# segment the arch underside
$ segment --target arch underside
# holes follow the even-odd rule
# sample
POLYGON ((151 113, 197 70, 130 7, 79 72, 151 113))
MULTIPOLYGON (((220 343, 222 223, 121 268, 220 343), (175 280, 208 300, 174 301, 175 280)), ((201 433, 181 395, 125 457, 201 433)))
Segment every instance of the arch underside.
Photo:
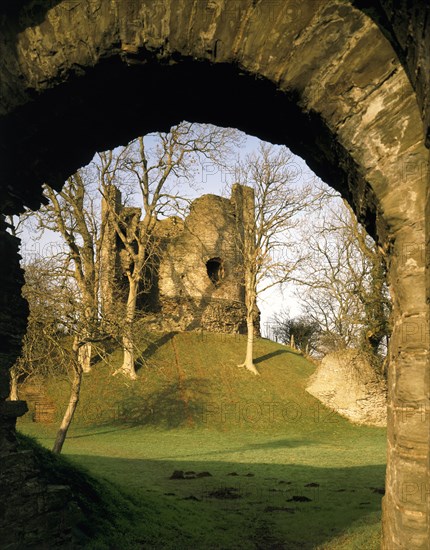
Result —
POLYGON ((60 185, 69 174, 89 161, 94 152, 127 142, 136 135, 164 129, 184 119, 236 127, 268 141, 285 144, 302 157, 321 178, 344 194, 374 235, 376 206, 394 178, 398 179, 398 161, 407 154, 411 164, 425 160, 419 111, 409 81, 390 44, 371 20, 345 2, 316 2, 232 2, 159 1, 151 11, 151 2, 118 1, 109 8, 101 1, 60 3, 45 14, 42 23, 34 25, 31 19, 42 14, 28 9, 28 21, 22 14, 10 41, 2 44, 3 71, 12 77, 0 84, 4 114, 0 119, 0 130, 8 141, 2 143, 2 168, 10 187, 1 198, 7 206, 13 187, 12 209, 23 202, 32 206, 38 203, 36 181, 60 185))
POLYGON ((11 16, 0 47, 0 127, 0 169, 4 177, 0 197, 4 213, 17 212, 25 205, 36 209, 41 198, 40 185, 45 181, 59 187, 72 172, 90 160, 95 152, 128 142, 133 137, 157 130, 166 130, 183 119, 235 127, 265 140, 287 145, 293 152, 303 157, 316 174, 337 190, 351 203, 357 214, 388 255, 394 307, 394 331, 391 348, 389 421, 392 425, 388 459, 388 489, 385 503, 386 547, 399 547, 412 531, 417 549, 425 542, 425 502, 411 502, 409 507, 401 502, 401 488, 412 470, 416 479, 425 480, 427 434, 414 418, 403 424, 399 419, 404 402, 418 407, 428 399, 427 345, 404 330, 406 322, 426 323, 424 267, 424 208, 428 168, 421 116, 412 87, 395 51, 377 25, 363 12, 343 0, 238 1, 162 0, 158 2, 122 0, 113 1, 50 1, 51 9, 31 10, 31 3, 11 16), (405 442, 412 448, 405 456, 405 442))

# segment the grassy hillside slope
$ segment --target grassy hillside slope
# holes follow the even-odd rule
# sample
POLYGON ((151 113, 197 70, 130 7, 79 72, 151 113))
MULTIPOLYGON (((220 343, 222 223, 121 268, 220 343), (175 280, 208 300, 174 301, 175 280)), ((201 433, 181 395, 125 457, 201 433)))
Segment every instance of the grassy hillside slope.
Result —
MULTIPOLYGON (((282 426, 300 423, 302 429, 309 429, 316 423, 329 423, 336 417, 336 422, 342 422, 337 415, 333 415, 305 391, 306 381, 316 367, 296 351, 264 339, 258 339, 255 348, 255 362, 261 374, 258 378, 237 366, 245 353, 246 337, 216 334, 180 333, 170 333, 163 335, 148 335, 145 350, 138 361, 138 379, 134 384, 119 375, 113 378, 112 373, 120 366, 121 354, 119 349, 115 350, 102 361, 96 362, 92 373, 84 375, 80 404, 75 419, 75 425, 97 425, 120 423, 168 428, 201 426, 214 427, 224 430, 237 428, 244 429, 276 429, 282 426)), ((69 387, 68 382, 55 380, 48 383, 47 392, 56 405, 56 418, 60 419, 67 402, 69 387)))
MULTIPOLYGON (((315 367, 299 354, 285 347, 263 339, 257 340, 255 352, 256 364, 261 374, 257 377, 237 367, 245 350, 245 337, 184 333, 152 336, 141 359, 137 382, 110 375, 120 365, 121 353, 117 350, 85 376, 76 421, 63 450, 73 462, 117 485, 138 503, 140 521, 133 521, 133 528, 123 540, 123 548, 129 548, 310 549, 378 548, 380 537, 380 508, 385 468, 385 430, 354 425, 324 407, 305 391, 307 379, 315 367), (171 478, 174 471, 182 472, 177 479, 171 478)), ((36 436, 46 446, 51 447, 56 426, 30 423, 29 417, 20 422, 21 430, 36 436)), ((68 383, 49 384, 48 392, 60 411, 67 401, 68 383)), ((96 548, 110 548, 102 543, 96 548)))

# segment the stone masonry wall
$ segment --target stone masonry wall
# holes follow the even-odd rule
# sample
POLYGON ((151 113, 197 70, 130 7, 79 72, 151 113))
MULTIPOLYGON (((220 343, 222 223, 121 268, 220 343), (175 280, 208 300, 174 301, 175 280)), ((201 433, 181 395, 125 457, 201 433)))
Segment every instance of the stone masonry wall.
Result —
POLYGON ((0 216, 0 253, 2 260, 0 264, 0 286, 1 290, 0 325, 1 340, 0 349, 0 546, 9 550, 19 550, 23 548, 70 548, 71 532, 68 510, 70 499, 70 490, 66 487, 51 486, 41 479, 40 472, 33 458, 32 452, 18 450, 15 428, 16 420, 28 410, 25 401, 5 401, 9 393, 9 369, 15 361, 20 352, 21 341, 25 331, 28 306, 21 294, 19 285, 23 283, 23 272, 19 265, 18 246, 18 239, 6 232, 7 225, 0 216))
POLYGON ((59 548, 71 549, 76 547, 72 540, 73 514, 72 494, 69 486, 49 484, 44 480, 32 451, 16 451, 0 457, 0 493, 2 497, 0 504, 0 547, 10 550, 20 550, 24 548, 46 549, 59 548))
MULTIPOLYGON (((241 248, 245 226, 251 222, 254 210, 254 193, 251 188, 235 184, 230 199, 214 195, 204 195, 193 201, 189 214, 184 221, 176 217, 159 220, 154 237, 159 241, 159 251, 150 272, 151 284, 149 289, 145 289, 138 304, 148 315, 148 327, 160 330, 206 330, 212 332, 244 333, 246 329, 246 308, 244 300, 244 273, 243 256, 241 248)), ((125 299, 115 292, 123 273, 127 255, 115 233, 110 231, 106 236, 102 253, 103 268, 102 273, 102 302, 110 308, 116 301, 125 299)), ((139 208, 122 208, 120 193, 112 187, 110 194, 113 210, 125 220, 133 214, 136 224, 141 212, 139 208)), ((105 206, 104 216, 108 229, 111 214, 105 206)), ((256 333, 259 334, 259 317, 256 311, 256 333)))

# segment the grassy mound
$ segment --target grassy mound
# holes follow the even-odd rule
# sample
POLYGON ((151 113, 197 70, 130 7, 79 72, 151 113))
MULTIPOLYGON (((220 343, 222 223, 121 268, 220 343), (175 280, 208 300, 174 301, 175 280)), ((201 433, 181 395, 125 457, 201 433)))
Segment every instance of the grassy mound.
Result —
MULTIPOLYGON (((162 335, 147 334, 147 342, 143 353, 138 359, 138 380, 132 383, 120 375, 113 377, 112 373, 120 366, 121 352, 118 348, 108 355, 105 360, 96 362, 92 372, 84 376, 79 407, 74 420, 75 425, 109 425, 113 423, 169 428, 206 426, 221 429, 267 429, 300 421, 301 425, 311 425, 322 414, 328 417, 330 413, 305 391, 306 381, 316 367, 297 352, 264 339, 258 339, 255 348, 255 363, 261 375, 257 377, 236 366, 243 358, 247 339, 243 336, 189 333, 169 333, 162 335)), ((60 421, 68 399, 69 381, 50 380, 46 388, 47 394, 54 403, 56 410, 56 422, 60 421)), ((31 412, 26 417, 31 420, 31 412)))

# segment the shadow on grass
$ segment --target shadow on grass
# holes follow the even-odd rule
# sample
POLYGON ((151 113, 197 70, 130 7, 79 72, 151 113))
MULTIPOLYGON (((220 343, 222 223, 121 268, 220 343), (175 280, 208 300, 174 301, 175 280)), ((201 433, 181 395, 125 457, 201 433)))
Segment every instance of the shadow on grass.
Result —
MULTIPOLYGON (((320 445, 321 441, 314 441, 307 439, 285 439, 281 440, 271 440, 263 443, 249 444, 227 450, 225 449, 218 451, 211 450, 202 452, 194 452, 191 454, 182 455, 185 459, 193 456, 197 456, 201 457, 206 456, 212 456, 242 453, 255 450, 256 451, 264 449, 270 450, 289 449, 311 446, 316 445, 320 445)), ((172 460, 175 458, 171 456, 167 456, 162 458, 165 460, 172 460)))
POLYGON ((67 439, 77 439, 95 436, 102 435, 110 434, 112 433, 121 432, 125 430, 134 428, 134 426, 124 425, 120 425, 117 427, 112 429, 97 431, 93 431, 89 433, 76 435, 67 435, 67 439))
POLYGON ((318 445, 322 443, 320 441, 316 442, 306 439, 283 439, 279 440, 272 440, 262 443, 256 443, 248 444, 245 448, 250 450, 255 449, 275 449, 290 448, 306 446, 313 445, 317 444, 318 445))
POLYGON ((116 422, 123 423, 133 426, 155 426, 170 429, 185 426, 192 426, 196 423, 201 424, 201 419, 210 395, 210 385, 208 380, 196 378, 191 378, 173 382, 163 388, 155 390, 150 394, 145 396, 139 395, 131 395, 122 399, 116 412, 116 422))
POLYGON ((254 359, 254 364, 258 364, 262 362, 266 361, 276 356, 281 355, 286 353, 290 354, 294 353, 288 350, 286 350, 280 349, 264 355, 254 359))
POLYGON ((147 362, 159 349, 170 341, 174 337, 177 332, 173 331, 165 334, 153 342, 149 343, 149 344, 142 354, 137 358, 136 363, 136 372, 142 368, 142 367, 147 366, 147 362))
POLYGON ((374 491, 374 487, 383 487, 385 465, 371 465, 343 468, 328 468, 291 464, 271 464, 184 460, 156 460, 113 458, 102 456, 72 455, 71 459, 95 474, 105 477, 131 493, 142 509, 142 525, 136 527, 144 537, 148 547, 179 548, 231 548, 312 549, 322 544, 328 544, 336 537, 344 534, 351 539, 351 547, 377 548, 379 543, 379 518, 382 496, 374 491), (365 526, 366 542, 354 539, 356 526, 365 526), (174 470, 187 471, 190 478, 169 479, 174 470), (210 476, 199 478, 198 472, 209 472, 210 476))

